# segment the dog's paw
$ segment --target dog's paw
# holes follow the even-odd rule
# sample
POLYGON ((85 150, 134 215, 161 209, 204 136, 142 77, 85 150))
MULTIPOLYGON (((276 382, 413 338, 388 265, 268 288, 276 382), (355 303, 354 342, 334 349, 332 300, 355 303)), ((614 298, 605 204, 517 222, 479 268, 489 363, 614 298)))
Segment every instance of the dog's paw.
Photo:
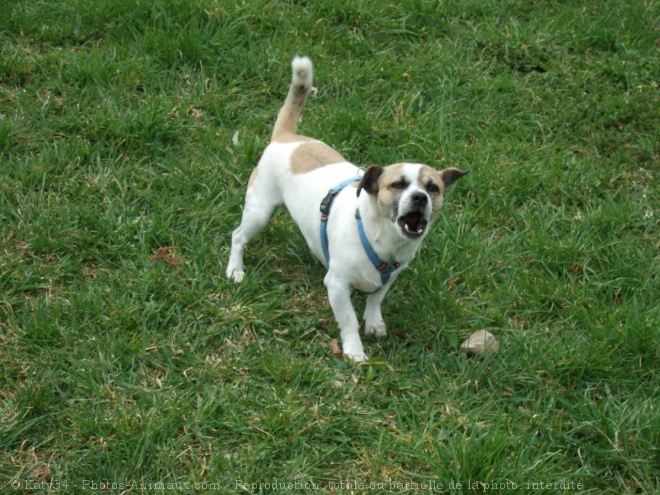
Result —
POLYGON ((387 336, 387 329, 385 324, 382 320, 376 323, 369 322, 365 322, 365 335, 372 335, 377 338, 381 338, 387 336))
POLYGON ((357 363, 360 363, 365 361, 369 358, 368 357, 364 352, 348 352, 344 351, 343 356, 344 354, 344 357, 349 359, 357 363))
POLYGON ((244 269, 236 268, 232 267, 228 267, 226 271, 226 273, 227 277, 233 280, 234 282, 239 283, 243 280, 245 274, 244 269))
POLYGON ((368 357, 365 353, 362 344, 359 340, 359 338, 353 339, 348 338, 342 341, 342 344, 344 357, 358 363, 366 361, 368 357))

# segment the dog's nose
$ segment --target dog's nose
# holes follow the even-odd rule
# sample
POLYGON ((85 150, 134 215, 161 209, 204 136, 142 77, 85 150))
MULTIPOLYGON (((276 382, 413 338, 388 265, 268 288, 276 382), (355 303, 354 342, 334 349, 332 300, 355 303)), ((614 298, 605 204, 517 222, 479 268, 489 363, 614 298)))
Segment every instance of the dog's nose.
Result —
POLYGON ((414 205, 420 207, 425 207, 428 202, 428 197, 425 193, 421 192, 417 192, 413 193, 411 198, 414 205))

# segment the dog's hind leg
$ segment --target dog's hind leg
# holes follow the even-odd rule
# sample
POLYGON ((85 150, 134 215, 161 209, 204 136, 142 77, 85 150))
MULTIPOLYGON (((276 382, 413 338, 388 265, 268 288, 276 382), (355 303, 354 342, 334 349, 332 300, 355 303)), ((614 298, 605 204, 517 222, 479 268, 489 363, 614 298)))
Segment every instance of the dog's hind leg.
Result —
MULTIPOLYGON (((241 282, 244 276, 244 270, 243 258, 246 245, 257 235, 259 234, 268 223, 277 207, 282 203, 281 198, 277 197, 272 190, 263 190, 255 191, 257 184, 248 188, 245 205, 240 226, 232 233, 232 245, 229 259, 226 270, 226 274, 228 278, 232 278, 235 282, 241 282)), ((252 178, 256 177, 256 168, 252 178)))
MULTIPOLYGON (((277 165, 282 163, 282 157, 278 155, 278 151, 269 146, 265 151, 258 165, 253 171, 249 180, 244 210, 240 226, 233 232, 231 252, 226 271, 227 277, 232 278, 237 282, 241 282, 244 276, 244 269, 243 258, 245 248, 249 241, 257 235, 267 224, 275 210, 283 201, 281 194, 277 189, 277 177, 282 174, 282 169, 277 165)), ((295 134, 297 125, 303 105, 312 87, 313 70, 311 60, 306 57, 295 57, 292 63, 292 80, 287 97, 278 115, 272 137, 274 142, 284 136, 295 134)))

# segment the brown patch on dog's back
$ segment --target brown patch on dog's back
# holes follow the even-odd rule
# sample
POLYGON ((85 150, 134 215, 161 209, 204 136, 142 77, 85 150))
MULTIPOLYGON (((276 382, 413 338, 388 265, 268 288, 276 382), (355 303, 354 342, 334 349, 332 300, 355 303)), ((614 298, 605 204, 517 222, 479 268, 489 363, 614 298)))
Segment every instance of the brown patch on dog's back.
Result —
POLYGON ((318 168, 331 164, 345 162, 345 158, 335 150, 320 141, 314 141, 302 144, 295 149, 291 156, 291 171, 295 174, 302 174, 310 172, 318 168))

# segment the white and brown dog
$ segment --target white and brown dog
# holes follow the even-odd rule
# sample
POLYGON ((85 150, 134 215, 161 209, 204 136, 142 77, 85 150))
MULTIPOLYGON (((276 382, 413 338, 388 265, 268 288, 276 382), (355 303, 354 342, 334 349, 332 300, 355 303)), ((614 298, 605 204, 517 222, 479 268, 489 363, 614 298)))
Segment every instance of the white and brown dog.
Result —
POLYGON ((328 270, 324 280, 328 293, 329 301, 340 329, 344 354, 358 362, 367 359, 359 334, 359 323, 351 302, 351 289, 368 292, 364 316, 366 334, 382 337, 387 334, 380 307, 392 282, 411 261, 442 205, 445 191, 451 184, 470 171, 451 168, 440 171, 422 164, 401 163, 383 167, 374 164, 364 172, 321 141, 296 134, 296 129, 302 107, 312 87, 312 64, 309 58, 296 57, 292 62, 293 76, 287 98, 278 115, 271 141, 249 179, 241 225, 232 234, 232 248, 226 271, 227 276, 240 283, 244 276, 243 254, 247 243, 265 227, 278 206, 284 204, 301 230, 312 252, 328 270))

